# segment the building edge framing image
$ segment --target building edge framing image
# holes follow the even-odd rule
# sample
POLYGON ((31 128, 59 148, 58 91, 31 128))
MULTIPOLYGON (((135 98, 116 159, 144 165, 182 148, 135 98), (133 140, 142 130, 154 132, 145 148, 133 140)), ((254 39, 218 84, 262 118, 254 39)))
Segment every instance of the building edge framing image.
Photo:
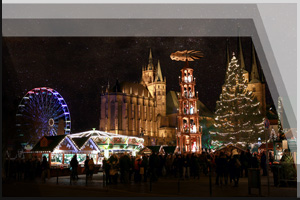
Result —
MULTIPOLYGON (((33 4, 29 5, 23 4, 3 4, 3 37, 30 36, 166 36, 227 36, 237 36, 237 28, 240 27, 240 36, 251 36, 264 72, 266 80, 270 88, 270 92, 276 107, 278 97, 283 98, 283 104, 286 120, 283 124, 288 128, 297 128, 296 121, 296 97, 291 98, 290 94, 294 91, 294 87, 290 87, 296 82, 296 50, 295 46, 296 32, 296 4, 217 4, 219 5, 208 4, 178 5, 179 4, 163 5, 159 4, 145 5, 140 4, 128 5, 124 4, 120 5, 116 4, 74 5, 69 9, 73 9, 78 6, 81 14, 68 15, 68 20, 66 17, 69 5, 55 4, 33 4), (230 26, 226 32, 220 32, 217 28, 219 18, 229 22, 230 26), (291 40, 285 47, 279 42, 282 42, 280 36, 285 35, 287 29, 290 35, 285 40, 291 40), (118 30, 125 27, 117 25, 124 24, 125 19, 133 28, 124 32, 118 30), (104 29, 96 28, 91 29, 95 23, 109 24, 108 28, 104 29), (42 32, 50 29, 42 29, 35 27, 38 22, 41 27, 46 26, 52 26, 52 32, 42 32), (88 23, 83 27, 76 26, 77 20, 86 20, 88 23), (286 54, 279 55, 274 47, 281 47, 286 54), (198 22, 202 20, 207 20, 206 27, 200 27, 198 22), (289 66, 290 70, 286 70, 284 78, 280 72, 284 71, 284 66, 289 66), (125 10, 129 12, 109 12, 112 10, 125 10), (190 26, 184 26, 179 29, 180 23, 186 23, 190 26), (152 10, 155 12, 139 12, 144 9, 152 10), (174 12, 174 10, 180 10, 184 11, 189 10, 189 12, 174 12), (283 13, 279 12, 274 16, 274 11, 283 11, 283 13), (168 30, 164 29, 167 23, 169 25, 168 30), (97 10, 96 14, 88 10, 97 10), (140 31, 146 27, 149 31, 140 31), (144 25, 137 26, 144 20, 144 25), (58 7, 57 12, 51 12, 58 7), (152 13, 158 14, 154 17, 152 13), (60 26, 65 23, 67 26, 60 26), (282 63, 287 64, 282 67, 282 63), (268 16, 273 13, 272 17, 268 16), (276 35, 277 32, 281 33, 276 35)), ((297 137, 294 131, 293 136, 297 137)))

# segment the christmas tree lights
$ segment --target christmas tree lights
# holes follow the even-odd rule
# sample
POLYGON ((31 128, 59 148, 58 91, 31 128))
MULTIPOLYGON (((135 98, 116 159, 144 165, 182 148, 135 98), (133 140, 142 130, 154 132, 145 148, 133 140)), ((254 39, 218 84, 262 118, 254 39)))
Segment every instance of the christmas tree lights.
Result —
POLYGON ((220 141, 223 143, 234 143, 247 141, 249 143, 256 142, 258 137, 262 137, 264 130, 264 124, 263 117, 259 109, 260 104, 252 92, 247 90, 247 83, 243 75, 243 69, 239 66, 238 61, 233 53, 232 59, 228 65, 225 82, 223 86, 219 101, 216 102, 215 122, 216 122, 215 126, 220 130, 216 135, 214 139, 220 141))

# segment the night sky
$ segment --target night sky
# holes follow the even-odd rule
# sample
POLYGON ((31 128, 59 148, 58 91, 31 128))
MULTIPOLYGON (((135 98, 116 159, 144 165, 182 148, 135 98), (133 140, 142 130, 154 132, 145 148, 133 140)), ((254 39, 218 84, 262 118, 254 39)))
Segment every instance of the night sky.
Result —
MULTIPOLYGON (((190 63, 196 78, 196 89, 199 93, 199 99, 213 112, 221 91, 221 87, 224 82, 226 67, 226 40, 229 39, 229 52, 236 51, 237 47, 237 38, 213 37, 99 37, 53 37, 41 38, 37 37, 27 38, 5 37, 3 42, 3 117, 4 128, 12 128, 15 124, 14 120, 18 105, 24 95, 30 90, 36 87, 50 87, 59 92, 67 102, 71 115, 73 133, 99 128, 100 108, 100 94, 109 82, 112 87, 117 80, 121 81, 139 82, 141 78, 142 67, 148 63, 149 49, 151 48, 155 66, 159 58, 163 76, 167 77, 167 92, 171 90, 179 91, 178 77, 180 73, 180 69, 184 66, 184 62, 170 60, 170 54, 177 51, 186 50, 198 50, 204 53, 204 58, 190 63)), ((242 38, 242 43, 246 66, 246 70, 250 72, 251 64, 251 38, 242 38)), ((267 104, 272 102, 267 90, 267 104)), ((259 66, 259 74, 262 71, 259 66)))

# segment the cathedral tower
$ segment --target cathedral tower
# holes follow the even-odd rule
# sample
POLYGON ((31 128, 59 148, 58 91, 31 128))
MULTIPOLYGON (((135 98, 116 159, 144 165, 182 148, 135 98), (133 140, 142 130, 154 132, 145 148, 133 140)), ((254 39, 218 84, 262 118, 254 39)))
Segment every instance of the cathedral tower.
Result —
POLYGON ((263 116, 267 115, 266 114, 266 107, 265 88, 265 83, 263 83, 261 82, 259 77, 257 64, 256 62, 255 49, 253 43, 252 46, 252 63, 251 76, 251 80, 248 84, 247 90, 252 91, 254 95, 260 103, 260 110, 263 116))
POLYGON ((201 140, 202 130, 199 129, 199 117, 197 108, 198 92, 196 97, 195 86, 195 79, 193 76, 193 69, 189 67, 188 61, 186 59, 186 63, 183 69, 181 69, 181 78, 179 75, 179 81, 181 92, 178 99, 179 103, 178 123, 177 144, 181 153, 186 152, 195 152, 200 153, 202 149, 201 140))
POLYGON ((165 116, 166 114, 166 77, 163 78, 159 60, 156 67, 154 67, 151 49, 150 49, 148 65, 142 69, 142 77, 141 84, 145 86, 149 91, 152 97, 155 98, 156 102, 157 108, 156 114, 161 114, 159 115, 165 116))
POLYGON ((238 59, 240 62, 240 66, 242 67, 243 71, 243 75, 247 83, 249 82, 249 74, 247 70, 246 72, 244 58, 243 53, 241 41, 241 39, 242 38, 238 37, 238 53, 239 51, 238 59))

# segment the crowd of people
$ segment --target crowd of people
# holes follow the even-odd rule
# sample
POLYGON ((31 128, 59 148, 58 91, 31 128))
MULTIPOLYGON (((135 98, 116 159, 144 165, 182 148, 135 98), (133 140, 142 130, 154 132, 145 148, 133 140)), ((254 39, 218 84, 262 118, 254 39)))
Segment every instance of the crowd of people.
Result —
MULTIPOLYGON (((154 182, 158 181, 160 177, 169 178, 178 178, 182 180, 192 179, 199 179, 203 176, 208 176, 209 171, 215 177, 215 185, 228 184, 233 184, 238 187, 240 177, 248 177, 248 168, 260 168, 263 176, 267 175, 267 171, 266 156, 264 152, 259 154, 255 153, 251 154, 249 150, 239 153, 235 148, 231 152, 227 151, 207 152, 204 151, 200 154, 190 153, 161 155, 154 152, 150 155, 145 154, 136 156, 132 156, 127 153, 117 154, 111 155, 108 159, 104 158, 102 166, 106 184, 115 184, 119 183, 127 184, 133 181, 137 183, 150 181, 154 182)), ((5 162, 5 177, 11 177, 16 180, 32 180, 36 177, 42 177, 44 181, 46 177, 50 176, 50 167, 46 157, 44 156, 41 162, 36 156, 26 160, 18 158, 5 162)), ((85 172, 88 178, 92 178, 95 171, 95 165, 93 159, 87 156, 84 164, 85 172)), ((77 157, 75 154, 70 163, 71 175, 72 179, 78 179, 78 162, 77 157)), ((273 161, 273 155, 269 154, 269 162, 273 161)))
POLYGON ((11 178, 18 181, 23 180, 33 180, 37 177, 41 177, 45 182, 45 178, 49 177, 50 175, 50 167, 46 157, 44 155, 42 159, 43 160, 38 159, 37 156, 32 157, 34 158, 29 158, 25 160, 18 157, 17 158, 13 160, 6 158, 4 164, 4 178, 11 178))
MULTIPOLYGON (((247 177, 249 168, 259 168, 263 171, 262 175, 265 176, 267 168, 266 161, 266 157, 264 151, 259 155, 256 153, 251 154, 249 150, 240 153, 235 149, 231 152, 220 151, 213 153, 204 152, 201 154, 188 153, 181 154, 175 154, 159 155, 154 152, 150 155, 145 155, 133 157, 126 153, 118 155, 114 154, 108 159, 103 159, 103 172, 104 170, 106 184, 117 184, 118 180, 122 183, 127 184, 132 180, 137 183, 142 181, 146 182, 150 180, 154 182, 158 180, 160 177, 171 178, 177 178, 184 180, 192 178, 196 179, 200 179, 201 175, 207 176, 210 170, 216 178, 215 181, 215 185, 232 183, 234 186, 238 186, 239 178, 244 176, 247 177)), ((271 156, 269 160, 273 160, 271 156)))

